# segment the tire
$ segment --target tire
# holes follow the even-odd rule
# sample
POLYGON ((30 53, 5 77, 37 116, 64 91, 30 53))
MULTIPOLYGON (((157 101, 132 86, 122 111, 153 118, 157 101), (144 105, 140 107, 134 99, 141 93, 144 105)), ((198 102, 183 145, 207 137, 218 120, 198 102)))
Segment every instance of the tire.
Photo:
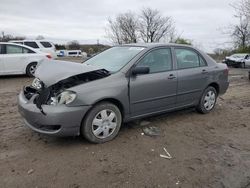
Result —
POLYGON ((212 111, 214 108, 216 104, 218 94, 217 93, 216 89, 214 87, 210 86, 205 89, 199 102, 199 105, 196 107, 197 111, 203 114, 206 114, 212 111))
POLYGON ((120 111, 118 107, 115 105, 111 103, 107 102, 101 102, 93 107, 87 114, 82 123, 81 128, 81 134, 89 141, 93 143, 102 143, 110 141, 116 137, 120 129, 122 122, 122 116, 120 111))
POLYGON ((240 68, 245 68, 245 63, 243 61, 240 65, 240 68))
POLYGON ((36 62, 32 62, 34 63, 30 63, 26 68, 26 74, 30 77, 34 77, 34 75, 37 64, 36 62))

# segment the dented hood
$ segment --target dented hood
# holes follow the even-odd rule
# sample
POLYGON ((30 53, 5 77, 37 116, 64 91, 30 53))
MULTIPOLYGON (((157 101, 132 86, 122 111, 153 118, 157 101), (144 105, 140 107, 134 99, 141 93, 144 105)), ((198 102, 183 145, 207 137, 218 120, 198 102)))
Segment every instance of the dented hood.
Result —
POLYGON ((37 67, 35 74, 35 77, 39 78, 46 86, 49 86, 58 82, 62 80, 78 74, 85 73, 97 70, 101 69, 100 68, 92 66, 85 64, 76 63, 72 62, 63 61, 55 60, 46 60, 41 62, 40 62, 37 67))

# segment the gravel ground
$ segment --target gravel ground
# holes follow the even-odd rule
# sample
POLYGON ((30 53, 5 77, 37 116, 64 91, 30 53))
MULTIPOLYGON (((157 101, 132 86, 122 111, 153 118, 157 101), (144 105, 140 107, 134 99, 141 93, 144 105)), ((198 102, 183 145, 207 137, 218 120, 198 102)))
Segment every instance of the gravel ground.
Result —
POLYGON ((177 187, 246 188, 250 187, 250 87, 250 83, 247 78, 247 71, 239 69, 230 69, 230 87, 227 93, 219 98, 215 110, 209 114, 205 115, 198 114, 192 109, 171 113, 134 122, 124 125, 116 139, 111 142, 100 145, 92 145, 80 137, 60 138, 50 137, 38 134, 32 131, 25 126, 17 110, 17 94, 24 85, 30 84, 32 79, 22 76, 0 77, 0 187, 70 187, 74 188, 85 187, 168 187, 177 187), (142 134, 142 128, 154 125, 160 129, 160 136, 151 137, 142 134), (159 156, 165 153, 163 147, 171 154, 172 159, 164 159, 159 156))

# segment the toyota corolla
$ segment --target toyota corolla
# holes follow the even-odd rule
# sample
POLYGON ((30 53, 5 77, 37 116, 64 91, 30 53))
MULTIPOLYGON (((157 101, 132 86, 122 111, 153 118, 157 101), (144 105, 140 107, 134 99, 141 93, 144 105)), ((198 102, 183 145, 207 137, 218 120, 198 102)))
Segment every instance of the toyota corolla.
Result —
POLYGON ((35 73, 35 78, 31 86, 24 87, 18 96, 19 110, 25 121, 26 125, 35 131, 49 135, 66 136, 70 136, 81 135, 91 142, 96 143, 101 143, 112 140, 119 132, 122 123, 141 118, 158 114, 190 107, 195 107, 197 111, 204 114, 208 113, 214 109, 218 95, 224 94, 228 87, 228 69, 225 64, 217 63, 207 55, 201 51, 190 46, 170 44, 130 44, 111 48, 93 57, 82 64, 67 62, 60 62, 40 63, 35 73))

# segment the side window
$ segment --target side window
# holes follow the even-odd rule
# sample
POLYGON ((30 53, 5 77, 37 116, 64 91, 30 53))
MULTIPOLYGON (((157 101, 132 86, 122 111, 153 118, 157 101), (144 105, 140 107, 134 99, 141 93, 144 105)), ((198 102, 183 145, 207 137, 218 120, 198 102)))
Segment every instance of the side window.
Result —
POLYGON ((201 67, 207 66, 207 64, 201 56, 199 56, 200 64, 201 67))
POLYGON ((42 41, 44 42, 39 42, 41 43, 43 47, 47 48, 51 48, 53 46, 48 42, 42 41))
POLYGON ((200 65, 199 59, 199 55, 195 52, 191 50, 185 49, 175 49, 175 51, 177 62, 177 68, 180 69, 192 68, 199 67, 200 65))
POLYGON ((166 71, 172 70, 172 59, 171 52, 170 48, 164 48, 160 49, 157 49, 150 52, 145 56, 143 58, 138 64, 137 66, 148 66, 150 69, 150 73, 154 73, 166 71))
POLYGON ((0 54, 3 54, 3 45, 0 44, 0 54))
POLYGON ((23 52, 22 47, 13 45, 6 45, 6 54, 22 54, 23 52))
POLYGON ((33 48, 39 48, 39 47, 36 42, 24 42, 24 45, 26 45, 33 48))
POLYGON ((27 48, 23 48, 23 53, 26 53, 24 54, 29 53, 35 53, 35 52, 27 48))

